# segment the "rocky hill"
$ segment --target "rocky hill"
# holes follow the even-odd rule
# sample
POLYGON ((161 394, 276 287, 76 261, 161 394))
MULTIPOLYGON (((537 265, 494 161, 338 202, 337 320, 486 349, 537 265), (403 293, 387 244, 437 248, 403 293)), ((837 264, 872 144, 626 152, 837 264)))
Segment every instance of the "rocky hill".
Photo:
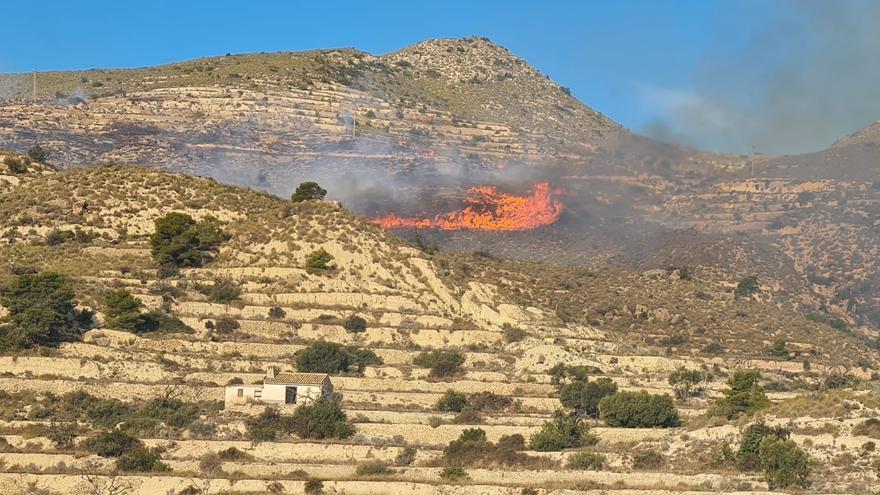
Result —
POLYGON ((757 369, 772 404, 759 414, 762 421, 787 428, 795 442, 816 460, 807 492, 868 494, 879 478, 872 472, 873 418, 880 408, 875 381, 880 357, 856 335, 761 302, 760 293, 736 298, 729 288, 680 269, 647 271, 577 270, 558 265, 496 260, 484 254, 429 253, 367 222, 333 202, 293 203, 261 192, 147 168, 114 165, 77 168, 60 172, 6 151, 1 163, 16 159, 23 166, 0 174, 0 280, 4 286, 29 273, 53 271, 71 278, 79 306, 96 312, 94 326, 79 338, 52 346, 4 352, 1 357, 0 487, 9 494, 36 493, 318 493, 377 494, 491 493, 500 495, 614 492, 643 495, 666 493, 773 492, 760 472, 736 469, 723 455, 725 443, 737 449, 743 427, 757 418, 728 421, 707 414, 736 370, 757 369), (590 420, 597 443, 587 448, 545 452, 521 445, 511 457, 462 465, 444 450, 468 428, 481 428, 489 443, 520 434, 527 443, 562 404, 555 381, 579 365, 595 380, 608 377, 621 391, 675 392, 668 379, 675 369, 699 372, 693 391, 675 401, 684 425, 666 428, 627 428, 590 420), (380 361, 330 376, 355 433, 346 439, 312 439, 270 430, 271 439, 256 435, 252 425, 264 406, 221 407, 224 384, 259 383, 269 366, 283 372, 297 368, 296 353, 322 340, 374 352, 380 361), (200 220, 217 219, 223 232, 215 257, 202 266, 165 274, 150 251, 155 220, 175 211, 200 220), (111 328, 107 295, 123 289, 174 325, 133 332, 111 328), (141 439, 141 458, 95 453, 95 440, 113 428, 141 439), (417 364, 420 352, 453 351, 465 357, 461 371, 441 377, 417 364), (482 409, 457 413, 437 409, 438 400, 450 390, 484 399, 482 409), (309 259, 320 248, 332 257, 328 269, 312 270, 309 259), (363 328, 346 323, 355 315, 363 320, 363 328))
POLYGON ((880 323, 878 299, 876 176, 876 125, 841 140, 827 151, 797 156, 726 156, 675 147, 632 135, 611 120, 571 97, 567 91, 503 48, 481 38, 427 41, 380 57, 350 49, 292 53, 229 55, 137 70, 96 70, 37 74, 37 102, 30 101, 32 75, 0 75, 0 145, 23 153, 36 142, 52 152, 51 161, 61 167, 91 163, 126 163, 162 167, 268 191, 286 197, 300 181, 314 178, 329 189, 331 197, 367 217, 391 214, 424 219, 462 206, 472 186, 496 186, 511 194, 523 194, 539 181, 560 187, 565 210, 552 225, 524 232, 487 232, 468 230, 421 233, 443 247, 463 251, 486 250, 501 256, 610 268, 650 269, 685 264, 718 283, 735 283, 744 276, 757 275, 769 299, 788 309, 876 329, 880 323))

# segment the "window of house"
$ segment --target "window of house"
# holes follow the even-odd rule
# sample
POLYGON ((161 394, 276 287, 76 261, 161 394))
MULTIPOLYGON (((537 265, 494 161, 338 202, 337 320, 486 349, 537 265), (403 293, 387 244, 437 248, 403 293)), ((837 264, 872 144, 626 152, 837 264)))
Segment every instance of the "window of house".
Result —
POLYGON ((244 392, 243 388, 239 388, 237 391, 237 396, 239 397, 243 397, 244 392))

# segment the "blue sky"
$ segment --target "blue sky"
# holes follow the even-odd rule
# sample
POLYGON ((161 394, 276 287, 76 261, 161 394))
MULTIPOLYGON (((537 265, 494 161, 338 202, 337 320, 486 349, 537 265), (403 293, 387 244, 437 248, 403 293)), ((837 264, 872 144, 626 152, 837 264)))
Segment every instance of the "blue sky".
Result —
POLYGON ((4 4, 4 43, 0 44, 0 72, 146 66, 232 52, 282 51, 351 46, 379 55, 429 38, 477 35, 491 38, 571 90, 579 99, 632 129, 713 148, 741 148, 747 145, 712 141, 711 136, 694 136, 695 132, 707 132, 706 127, 718 126, 717 132, 729 132, 731 108, 738 108, 737 99, 754 104, 765 83, 765 75, 787 56, 786 40, 776 40, 779 46, 770 46, 738 73, 733 93, 709 98, 704 92, 706 68, 733 60, 754 49, 754 41, 793 16, 792 3, 784 0, 554 1, 386 1, 382 2, 258 1, 102 1, 60 2, 43 0, 38 10, 21 1, 4 4), (694 106, 707 122, 684 122, 678 112, 690 117, 694 106))

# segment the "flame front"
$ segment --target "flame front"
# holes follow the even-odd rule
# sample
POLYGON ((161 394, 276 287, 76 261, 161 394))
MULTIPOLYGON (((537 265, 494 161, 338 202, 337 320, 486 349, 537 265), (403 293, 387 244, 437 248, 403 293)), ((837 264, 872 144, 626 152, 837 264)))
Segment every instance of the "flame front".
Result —
POLYGON ((405 218, 392 214, 370 220, 386 229, 405 228, 451 230, 517 231, 528 230, 556 222, 565 208, 563 203, 553 198, 554 193, 547 182, 534 184, 529 196, 517 196, 499 192, 495 187, 487 186, 469 188, 472 197, 466 198, 467 206, 460 210, 439 214, 432 218, 405 218))

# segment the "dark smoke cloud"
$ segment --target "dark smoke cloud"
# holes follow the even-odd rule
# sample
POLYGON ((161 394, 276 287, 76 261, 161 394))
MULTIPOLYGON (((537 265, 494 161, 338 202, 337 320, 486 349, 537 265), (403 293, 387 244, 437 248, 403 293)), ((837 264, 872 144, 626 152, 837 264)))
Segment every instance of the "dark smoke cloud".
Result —
POLYGON ((861 0, 812 0, 772 4, 760 2, 752 4, 753 16, 762 26, 743 49, 704 63, 693 76, 693 88, 685 90, 645 87, 643 93, 646 103, 659 109, 663 116, 638 131, 660 139, 722 152, 746 153, 754 150, 765 153, 794 153, 814 151, 827 147, 840 137, 880 120, 880 2, 861 0))

